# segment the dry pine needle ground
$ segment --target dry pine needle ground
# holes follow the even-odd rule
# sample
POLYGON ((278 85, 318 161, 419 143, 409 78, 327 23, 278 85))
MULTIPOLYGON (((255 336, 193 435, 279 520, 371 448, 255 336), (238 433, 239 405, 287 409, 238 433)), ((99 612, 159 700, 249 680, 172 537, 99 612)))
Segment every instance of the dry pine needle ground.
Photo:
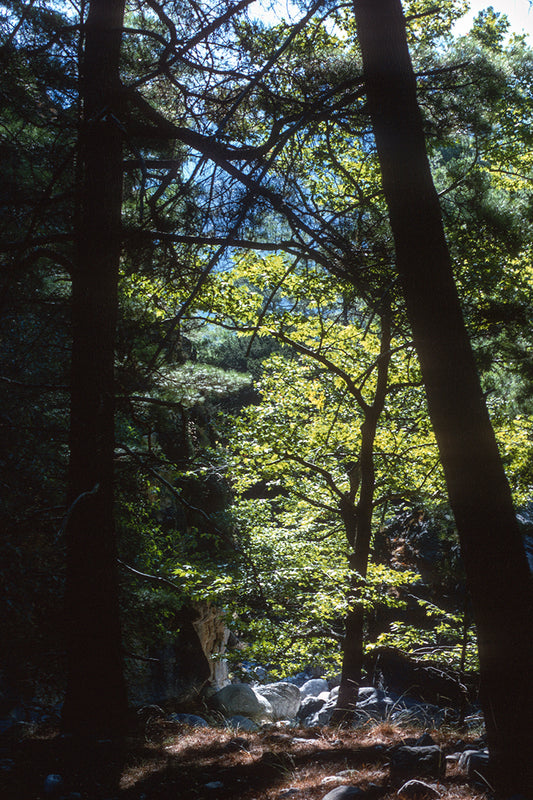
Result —
MULTIPOLYGON (((47 800, 44 785, 47 774, 58 773, 64 777, 64 794, 75 792, 84 800, 320 800, 334 787, 347 783, 365 789, 372 785, 382 788, 377 795, 385 800, 398 800, 397 789, 389 781, 387 747, 399 744, 408 737, 420 735, 422 731, 380 723, 353 730, 275 728, 257 733, 234 732, 224 729, 192 729, 162 721, 131 736, 122 752, 106 752, 105 745, 100 753, 70 752, 56 730, 32 731, 11 745, 9 756, 13 767, 2 776, 1 797, 7 800, 47 800)), ((488 800, 490 794, 467 780, 453 765, 449 766, 442 782, 429 781, 446 800, 488 800)), ((469 740, 456 732, 432 731, 433 740, 449 753, 458 739, 469 740)))

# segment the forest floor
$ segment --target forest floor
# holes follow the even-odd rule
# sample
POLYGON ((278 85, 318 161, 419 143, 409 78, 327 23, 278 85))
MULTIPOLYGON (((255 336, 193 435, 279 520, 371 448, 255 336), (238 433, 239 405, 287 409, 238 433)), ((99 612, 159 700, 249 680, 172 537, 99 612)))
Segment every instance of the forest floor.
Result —
MULTIPOLYGON (((367 797, 398 800, 398 785, 391 784, 388 766, 389 748, 421 735, 422 730, 377 723, 356 729, 274 729, 253 733, 214 729, 177 728, 176 724, 161 721, 134 733, 120 751, 103 741, 98 748, 75 748, 52 727, 31 730, 1 748, 0 771, 0 797, 4 800, 58 800, 62 797, 72 800, 320 800, 335 787, 346 784, 370 791, 367 797), (55 787, 45 780, 50 774, 61 775, 63 785, 55 787)), ((444 779, 425 779, 445 800, 489 800, 490 794, 481 786, 468 781, 453 763, 448 765, 444 779)), ((476 741, 476 735, 450 730, 429 731, 433 739, 447 753, 453 753, 459 740, 464 744, 476 741)))

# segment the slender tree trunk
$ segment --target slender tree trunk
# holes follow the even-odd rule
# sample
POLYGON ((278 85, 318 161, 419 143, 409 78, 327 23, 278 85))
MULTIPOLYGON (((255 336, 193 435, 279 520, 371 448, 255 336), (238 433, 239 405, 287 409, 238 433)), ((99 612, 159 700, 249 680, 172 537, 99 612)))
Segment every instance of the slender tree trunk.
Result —
POLYGON ((533 738, 530 731, 533 714, 533 639, 531 632, 533 593, 527 562, 512 503, 512 499, 485 404, 456 289, 438 201, 426 152, 422 120, 416 97, 416 83, 408 50, 401 0, 354 0, 355 17, 363 59, 368 109, 372 120, 396 251, 397 264, 427 394, 429 412, 437 440, 459 534, 477 629, 480 661, 482 701, 497 789, 501 796, 518 793, 533 797, 533 738))
POLYGON ((350 564, 353 574, 350 590, 348 594, 349 608, 346 615, 341 680, 337 702, 331 721, 332 726, 351 723, 357 703, 363 663, 365 612, 360 600, 367 573, 371 542, 375 487, 374 446, 378 423, 385 404, 390 360, 391 328, 388 314, 383 314, 381 320, 381 336, 380 357, 377 367, 377 383, 373 402, 363 409, 364 419, 361 429, 361 445, 358 464, 360 477, 359 496, 356 506, 351 498, 347 498, 341 511, 349 544, 352 549, 350 564))
POLYGON ((118 596, 117 559, 113 507, 114 413, 114 364, 118 274, 120 255, 122 188, 122 134, 112 114, 120 90, 119 63, 125 0, 91 0, 85 31, 85 44, 81 78, 82 114, 79 145, 80 198, 76 233, 77 259, 72 281, 72 344, 69 500, 70 507, 66 529, 67 545, 66 611, 67 617, 68 685, 63 714, 64 729, 77 734, 104 736, 119 733, 125 723, 127 704, 123 667, 118 596))

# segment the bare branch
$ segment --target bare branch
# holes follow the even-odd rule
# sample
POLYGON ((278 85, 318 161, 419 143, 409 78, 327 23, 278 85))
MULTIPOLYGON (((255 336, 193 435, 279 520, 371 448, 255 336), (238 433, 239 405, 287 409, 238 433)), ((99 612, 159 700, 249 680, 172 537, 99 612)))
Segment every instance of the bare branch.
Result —
POLYGON ((342 499, 344 497, 344 493, 339 489, 335 482, 331 473, 322 467, 311 462, 296 454, 284 453, 282 457, 283 459, 295 461, 313 472, 322 476, 333 493, 342 499))

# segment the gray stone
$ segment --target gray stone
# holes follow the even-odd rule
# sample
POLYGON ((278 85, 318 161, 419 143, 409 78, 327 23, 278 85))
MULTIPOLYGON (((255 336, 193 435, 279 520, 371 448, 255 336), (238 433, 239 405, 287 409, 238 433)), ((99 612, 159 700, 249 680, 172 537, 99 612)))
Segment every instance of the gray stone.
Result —
POLYGON ((414 702, 404 697, 401 702, 395 702, 391 714, 390 714, 392 721, 405 724, 408 723, 425 726, 440 727, 444 722, 446 715, 446 710, 433 705, 414 702))
POLYGON ((336 705, 336 700, 332 699, 322 706, 323 707, 305 719, 304 725, 311 727, 320 726, 329 724, 332 715, 336 705))
POLYGON ((197 715, 184 713, 171 713, 168 717, 169 720, 184 725, 197 728, 202 727, 209 727, 209 725, 205 719, 197 715))
POLYGON ((304 699, 301 704, 297 714, 297 719, 301 720, 305 720, 318 712, 326 705, 326 701, 322 698, 314 697, 311 696, 304 699))
POLYGON ((258 724, 248 717, 241 715, 234 715, 229 718, 228 723, 231 727, 237 730, 241 730, 251 732, 261 730, 258 724))
POLYGON ((266 698, 258 694, 247 684, 231 684, 224 687, 213 695, 211 699, 214 708, 222 712, 225 716, 230 717, 237 715, 248 717, 255 721, 268 720, 272 720, 273 716, 273 711, 272 707, 266 698))
POLYGON ((398 790, 397 795, 400 800, 437 800, 442 796, 434 787, 419 780, 411 780, 407 782, 398 790))
POLYGON ((356 707, 358 711, 362 711, 369 717, 380 719, 386 717, 394 705, 394 699, 381 690, 370 687, 363 687, 359 691, 358 702, 356 707))
POLYGON ((300 687, 300 691, 302 700, 307 697, 316 697, 324 691, 329 692, 329 687, 327 681, 322 678, 315 678, 307 681, 300 687))
POLYGON ((391 778, 395 779, 403 779, 410 778, 414 776, 428 776, 440 778, 444 775, 446 764, 445 758, 443 753, 438 746, 400 746, 392 753, 390 761, 390 770, 391 778))
POLYGON ((267 700, 272 709, 274 720, 289 719, 296 717, 300 704, 300 689, 295 685, 285 682, 274 683, 254 688, 256 695, 267 700))
POLYGON ((62 776, 58 774, 49 774, 46 778, 44 782, 43 788, 43 792, 46 797, 52 798, 57 797, 62 793, 64 786, 64 782, 62 776))
POLYGON ((365 794, 359 787, 343 785, 333 789, 324 796, 321 800, 356 800, 356 798, 363 798, 365 794))
POLYGON ((489 766, 489 754, 487 750, 480 751, 478 750, 467 750, 461 754, 458 764, 459 768, 467 772, 468 778, 489 778, 490 767, 489 766))

